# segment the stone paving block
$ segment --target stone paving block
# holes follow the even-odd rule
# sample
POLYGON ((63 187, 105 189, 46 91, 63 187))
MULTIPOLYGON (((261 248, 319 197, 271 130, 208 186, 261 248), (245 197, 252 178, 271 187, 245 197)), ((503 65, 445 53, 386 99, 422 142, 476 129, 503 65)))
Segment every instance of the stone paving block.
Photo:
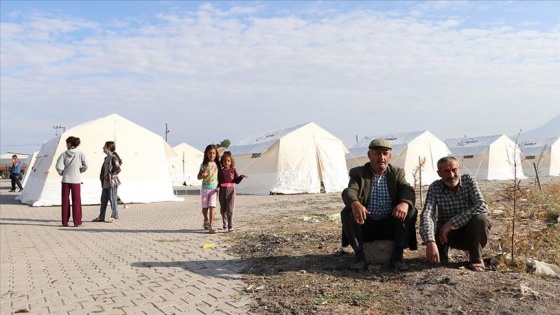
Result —
POLYGON ((160 310, 153 305, 151 304, 146 304, 141 306, 127 307, 125 307, 121 310, 126 314, 135 314, 133 315, 140 314, 146 314, 150 315, 154 314, 166 314, 160 310))
POLYGON ((6 305, 0 304, 0 314, 10 314, 14 311, 12 307, 9 304, 9 303, 4 304, 6 305))
MULTIPOLYGON (((221 245, 209 252, 193 245, 208 242, 208 235, 203 233, 176 233, 177 230, 200 230, 200 211, 197 196, 189 196, 191 207, 187 207, 185 203, 167 203, 144 205, 133 205, 135 212, 122 211, 123 216, 118 225, 97 225, 86 221, 94 217, 98 206, 93 206, 90 218, 84 213, 86 220, 82 229, 66 229, 58 227, 59 222, 53 221, 53 227, 41 228, 22 225, 3 225, 0 250, 2 259, 0 267, 3 275, 9 274, 8 280, 2 277, 0 288, 2 294, 12 290, 28 294, 23 298, 11 295, 8 302, 23 303, 25 298, 34 306, 40 295, 33 290, 44 289, 45 305, 54 314, 62 314, 56 311, 64 310, 67 303, 74 307, 76 302, 80 302, 74 313, 88 313, 88 307, 98 303, 109 303, 117 305, 113 300, 128 302, 132 311, 121 310, 127 313, 161 313, 151 303, 160 303, 171 312, 175 308, 177 314, 198 314, 197 306, 206 311, 222 312, 226 313, 233 307, 224 302, 227 297, 238 293, 242 283, 241 277, 235 273, 242 264, 238 265, 238 259, 227 255, 221 245), (207 305, 203 300, 214 300, 216 305, 207 305), (158 240, 176 240, 184 242, 162 242, 158 240), (175 301, 175 305, 164 305, 166 301, 175 301), (176 220, 182 216, 186 220, 176 220), (232 281, 240 283, 232 286, 232 281), (136 234, 135 230, 144 231, 136 234), (112 286, 114 291, 107 291, 112 286), (6 263, 5 257, 10 257, 6 263), (160 232, 167 230, 171 233, 160 232)), ((59 216, 60 207, 27 208, 23 212, 18 205, 10 205, 2 212, 9 217, 21 218, 24 223, 27 217, 51 219, 59 216)), ((4 304, 0 304, 2 308, 12 310, 4 304)), ((114 314, 108 311, 102 312, 106 314, 114 314)))

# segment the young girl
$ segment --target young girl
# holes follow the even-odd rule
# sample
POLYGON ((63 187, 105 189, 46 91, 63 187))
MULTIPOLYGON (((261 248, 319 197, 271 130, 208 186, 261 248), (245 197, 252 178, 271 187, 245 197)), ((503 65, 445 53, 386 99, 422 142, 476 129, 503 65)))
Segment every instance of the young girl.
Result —
POLYGON ((204 219, 203 227, 211 233, 215 233, 216 229, 213 227, 213 223, 215 215, 215 209, 217 202, 218 180, 219 161, 217 147, 211 144, 207 146, 204 152, 204 158, 199 171, 197 178, 202 181, 201 194, 202 212, 204 219))
POLYGON ((107 141, 102 149, 106 155, 100 173, 100 177, 102 188, 100 212, 99 216, 92 221, 95 222, 102 222, 113 223, 118 219, 117 194, 118 186, 112 184, 112 177, 118 175, 121 170, 122 161, 119 155, 115 152, 116 146, 113 141, 107 141), (105 217, 107 205, 110 201, 112 211, 110 219, 105 222, 105 217))
POLYGON ((56 164, 56 170, 62 177, 62 190, 61 194, 62 210, 62 225, 67 227, 70 215, 70 204, 69 200, 71 194, 72 197, 72 215, 74 226, 79 227, 82 223, 81 187, 81 174, 87 170, 87 163, 85 154, 81 151, 76 149, 80 144, 80 139, 76 137, 71 136, 66 139, 66 144, 67 150, 60 155, 56 164))
POLYGON ((230 151, 225 151, 220 160, 222 167, 218 173, 219 191, 220 210, 222 218, 224 230, 228 229, 229 233, 234 231, 233 223, 236 191, 235 190, 235 184, 239 184, 246 175, 238 175, 235 166, 234 160, 230 151))

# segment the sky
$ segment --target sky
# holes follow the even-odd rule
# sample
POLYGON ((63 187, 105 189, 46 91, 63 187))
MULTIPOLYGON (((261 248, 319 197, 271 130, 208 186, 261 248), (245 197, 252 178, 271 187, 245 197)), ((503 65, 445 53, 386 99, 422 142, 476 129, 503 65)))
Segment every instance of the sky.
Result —
POLYGON ((0 5, 0 152, 32 153, 62 130, 53 126, 70 127, 115 113, 164 137, 166 123, 169 130, 166 138, 172 146, 184 142, 202 150, 207 144, 229 139, 233 144, 253 135, 276 129, 314 122, 340 139, 348 146, 365 136, 428 130, 441 139, 469 136, 508 135, 537 128, 560 113, 560 1, 215 1, 2 1, 0 5))

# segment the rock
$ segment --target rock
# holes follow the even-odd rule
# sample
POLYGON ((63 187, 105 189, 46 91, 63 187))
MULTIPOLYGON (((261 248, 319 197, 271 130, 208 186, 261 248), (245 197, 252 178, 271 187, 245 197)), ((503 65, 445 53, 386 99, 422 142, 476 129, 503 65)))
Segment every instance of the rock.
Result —
POLYGON ((394 243, 394 241, 390 240, 381 240, 372 242, 364 243, 364 252, 366 259, 368 263, 377 264, 390 264, 391 255, 394 243))

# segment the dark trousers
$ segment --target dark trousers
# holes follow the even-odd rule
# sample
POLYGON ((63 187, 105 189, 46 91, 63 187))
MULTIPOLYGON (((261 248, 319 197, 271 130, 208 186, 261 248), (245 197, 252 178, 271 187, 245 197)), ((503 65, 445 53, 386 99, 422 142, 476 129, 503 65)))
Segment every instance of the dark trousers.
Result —
POLYGON ((222 218, 223 222, 223 226, 229 229, 233 229, 234 210, 235 206, 235 201, 236 191, 234 186, 230 187, 220 187, 219 194, 220 211, 222 218))
POLYGON ((61 201, 62 203, 62 224, 67 226, 69 221, 70 215, 70 194, 72 201, 72 215, 74 226, 78 226, 82 224, 82 216, 81 193, 81 183, 62 183, 61 201))
POLYGON ((439 231, 442 225, 438 225, 438 228, 436 232, 436 242, 441 258, 442 251, 446 253, 449 247, 469 251, 470 261, 480 261, 482 257, 482 249, 486 246, 491 227, 491 225, 486 214, 478 214, 471 218, 468 224, 458 229, 450 231, 447 238, 449 243, 445 244, 441 244, 439 237, 439 231))
POLYGON ((352 211, 350 207, 346 207, 341 213, 342 228, 343 232, 342 238, 343 246, 346 240, 356 253, 363 250, 363 243, 378 240, 394 240, 394 252, 400 249, 402 254, 402 249, 409 247, 412 251, 417 249, 416 233, 415 231, 416 227, 417 212, 414 207, 410 207, 406 219, 403 221, 398 220, 391 216, 385 218, 380 220, 373 220, 368 216, 363 225, 356 223, 352 211))
POLYGON ((11 183, 11 190, 15 190, 16 186, 17 185, 20 190, 23 189, 21 182, 18 178, 21 175, 19 174, 12 173, 11 175, 10 173, 11 183))

